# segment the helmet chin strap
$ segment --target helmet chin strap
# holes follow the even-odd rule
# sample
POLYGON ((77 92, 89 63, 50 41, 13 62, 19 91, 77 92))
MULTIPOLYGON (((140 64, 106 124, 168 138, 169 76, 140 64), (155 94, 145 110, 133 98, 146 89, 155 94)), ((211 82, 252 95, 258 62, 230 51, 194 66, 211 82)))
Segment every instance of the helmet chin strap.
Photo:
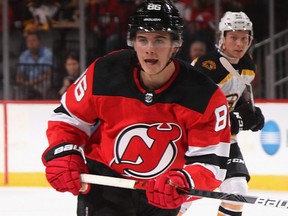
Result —
POLYGON ((167 62, 163 69, 158 72, 160 73, 161 72, 172 62, 175 55, 174 53, 167 62))
POLYGON ((239 59, 238 58, 232 57, 230 57, 223 53, 223 52, 217 45, 217 51, 223 56, 228 59, 235 60, 239 59))
POLYGON ((231 57, 230 57, 225 54, 224 53, 221 48, 222 44, 220 41, 219 44, 215 44, 215 46, 218 52, 223 56, 228 59, 233 60, 237 60, 237 58, 231 57))
POLYGON ((159 73, 163 71, 173 60, 177 53, 177 50, 182 44, 180 46, 178 45, 179 46, 175 48, 177 48, 175 52, 173 52, 170 58, 167 62, 165 66, 164 65, 163 69, 158 72, 159 73))

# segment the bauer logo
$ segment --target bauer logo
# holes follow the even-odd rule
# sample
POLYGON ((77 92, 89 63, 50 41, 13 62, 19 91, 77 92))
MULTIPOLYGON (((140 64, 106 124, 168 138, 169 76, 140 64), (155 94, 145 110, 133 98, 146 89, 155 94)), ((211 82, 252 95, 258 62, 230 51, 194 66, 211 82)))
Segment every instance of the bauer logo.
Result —
POLYGON ((280 129, 275 121, 267 121, 265 124, 265 125, 261 132, 261 143, 264 150, 268 155, 272 155, 276 154, 280 147, 281 139, 280 129))

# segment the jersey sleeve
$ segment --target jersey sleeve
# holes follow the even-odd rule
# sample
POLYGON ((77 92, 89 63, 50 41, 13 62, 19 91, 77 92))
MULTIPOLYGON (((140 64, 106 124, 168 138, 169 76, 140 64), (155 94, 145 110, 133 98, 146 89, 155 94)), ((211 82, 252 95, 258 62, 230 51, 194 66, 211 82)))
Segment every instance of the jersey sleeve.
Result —
POLYGON ((185 154, 187 163, 184 169, 189 173, 194 183, 195 188, 207 190, 214 190, 219 186, 226 176, 226 166, 229 155, 230 147, 230 131, 227 101, 222 91, 218 88, 211 98, 206 109, 198 123, 190 129, 188 138, 189 146, 185 154))
POLYGON ((91 130, 97 119, 98 112, 94 101, 95 97, 92 93, 93 91, 93 87, 94 71, 95 63, 92 63, 87 69, 68 89, 66 93, 62 96, 61 101, 61 105, 53 111, 54 112, 48 122, 48 128, 46 132, 48 140, 50 145, 55 145, 65 143, 71 143, 76 144, 80 146, 87 142, 88 138, 91 134, 91 130))

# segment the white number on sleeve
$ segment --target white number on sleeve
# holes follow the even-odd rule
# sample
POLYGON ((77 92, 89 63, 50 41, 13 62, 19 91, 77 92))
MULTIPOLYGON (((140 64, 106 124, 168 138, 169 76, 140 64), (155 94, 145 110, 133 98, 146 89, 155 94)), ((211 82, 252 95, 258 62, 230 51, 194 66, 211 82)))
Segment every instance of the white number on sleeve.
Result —
POLYGON ((215 131, 217 132, 225 128, 227 124, 227 112, 228 114, 227 107, 224 105, 221 106, 217 108, 216 108, 214 112, 215 112, 216 120, 215 131))
POLYGON ((87 91, 87 86, 86 75, 84 75, 79 81, 77 84, 77 86, 76 86, 74 91, 75 97, 78 102, 81 101, 85 94, 86 89, 87 91))

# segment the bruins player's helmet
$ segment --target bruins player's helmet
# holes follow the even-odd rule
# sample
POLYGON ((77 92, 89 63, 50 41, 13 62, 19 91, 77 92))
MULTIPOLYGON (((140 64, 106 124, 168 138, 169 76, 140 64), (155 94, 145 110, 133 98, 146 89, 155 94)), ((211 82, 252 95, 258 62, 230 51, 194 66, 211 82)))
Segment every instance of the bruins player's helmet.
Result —
POLYGON ((228 31, 232 31, 247 30, 251 33, 249 34, 251 38, 250 43, 251 44, 253 37, 253 25, 248 16, 243 12, 235 12, 227 11, 221 19, 219 23, 220 38, 219 43, 219 48, 221 48, 222 42, 223 37, 225 37, 225 32, 228 31))
POLYGON ((145 0, 139 7, 135 13, 135 14, 130 17, 129 22, 129 26, 127 38, 127 42, 128 46, 133 46, 133 39, 135 38, 137 30, 143 30, 147 32, 159 31, 163 31, 171 33, 174 42, 176 47, 180 47, 182 44, 183 20, 180 18, 179 13, 175 6, 167 0, 145 0))

